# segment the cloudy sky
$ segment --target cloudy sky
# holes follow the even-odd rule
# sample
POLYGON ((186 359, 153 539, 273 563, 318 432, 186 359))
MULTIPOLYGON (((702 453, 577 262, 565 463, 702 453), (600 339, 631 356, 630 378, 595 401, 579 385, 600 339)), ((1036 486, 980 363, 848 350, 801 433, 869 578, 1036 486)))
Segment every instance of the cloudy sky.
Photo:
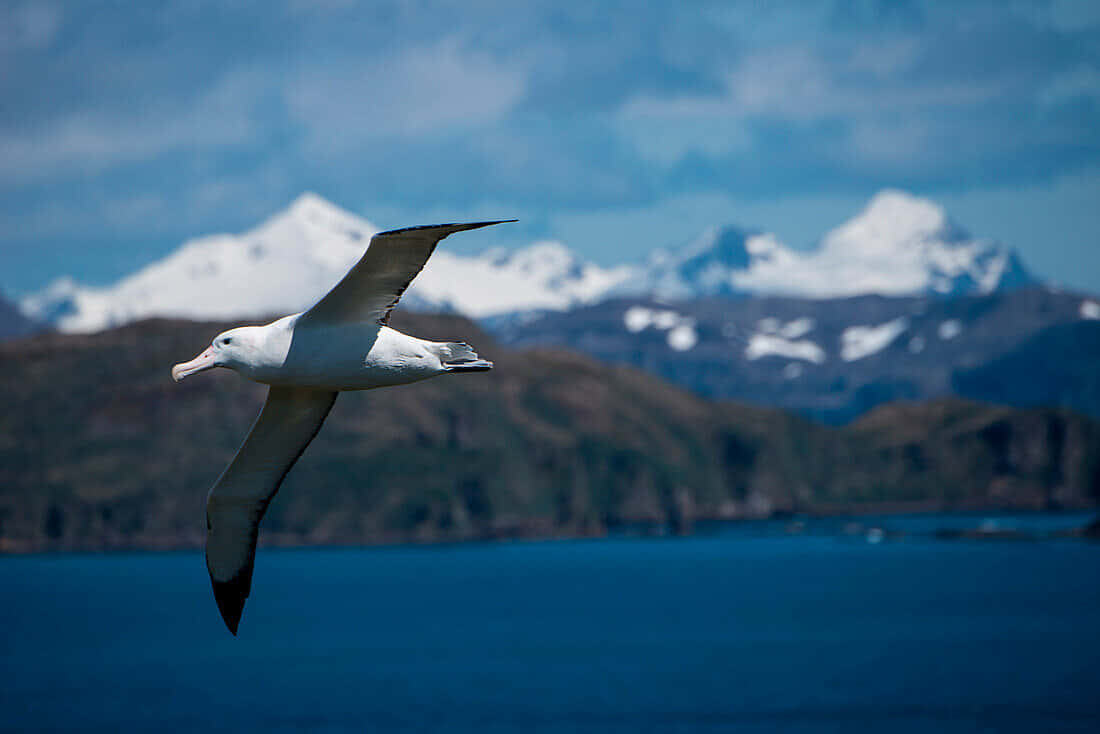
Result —
POLYGON ((309 189, 385 227, 458 219, 520 217, 522 221, 454 249, 555 238, 602 264, 636 258, 655 247, 679 245, 710 224, 733 223, 775 231, 791 247, 806 248, 886 186, 935 198, 964 228, 1014 245, 1038 274, 1062 284, 1100 292, 1100 3, 1055 0, 972 2, 570 2, 222 0, 218 2, 0 2, 0 290, 18 296, 68 272, 89 283, 105 283, 164 254, 192 235, 246 229, 309 189))

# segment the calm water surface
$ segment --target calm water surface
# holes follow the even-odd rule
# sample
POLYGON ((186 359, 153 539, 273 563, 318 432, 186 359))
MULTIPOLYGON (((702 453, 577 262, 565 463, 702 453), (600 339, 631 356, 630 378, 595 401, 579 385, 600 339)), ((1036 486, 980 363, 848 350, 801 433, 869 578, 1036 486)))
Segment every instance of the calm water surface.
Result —
MULTIPOLYGON (((801 535, 783 535, 779 525, 747 524, 688 539, 635 539, 400 548, 261 552, 239 639, 229 636, 216 612, 200 553, 0 557, 0 731, 453 732, 749 732, 1100 731, 1100 544, 1077 541, 940 541, 920 534, 941 526, 977 525, 981 517, 880 518, 883 525, 910 535, 879 543, 837 532, 838 521, 809 525, 801 535)), ((998 521, 1045 530, 1081 522, 1081 516, 1032 516, 998 521)))

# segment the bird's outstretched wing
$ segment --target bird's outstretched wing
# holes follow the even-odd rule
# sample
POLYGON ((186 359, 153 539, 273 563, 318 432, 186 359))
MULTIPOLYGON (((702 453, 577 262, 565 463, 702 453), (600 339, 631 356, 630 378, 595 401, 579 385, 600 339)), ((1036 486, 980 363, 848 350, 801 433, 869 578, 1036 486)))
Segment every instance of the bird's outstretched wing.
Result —
POLYGON ((233 459, 209 493, 206 507, 207 527, 206 560, 218 609, 229 629, 235 636, 245 601, 249 594, 256 550, 258 526, 269 504, 289 470, 318 432, 337 396, 336 392, 280 387, 271 387, 265 403, 249 434, 233 459))
POLYGON ((451 234, 516 220, 495 221, 419 226, 377 233, 371 240, 367 250, 359 261, 334 288, 302 316, 300 323, 349 322, 372 322, 384 325, 404 291, 424 266, 440 240, 451 234))

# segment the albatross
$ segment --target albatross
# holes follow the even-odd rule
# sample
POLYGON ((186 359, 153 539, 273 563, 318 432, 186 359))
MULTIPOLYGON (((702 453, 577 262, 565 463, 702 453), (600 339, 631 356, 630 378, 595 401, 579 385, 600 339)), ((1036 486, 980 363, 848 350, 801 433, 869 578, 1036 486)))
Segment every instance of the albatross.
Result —
POLYGON ((217 606, 231 634, 236 635, 246 599, 250 593, 259 523, 288 471, 315 437, 340 391, 369 389, 415 382, 445 374, 488 371, 494 366, 463 342, 433 342, 406 335, 387 326, 388 318, 405 290, 423 267, 439 242, 450 234, 518 220, 419 226, 382 232, 372 238, 364 255, 336 286, 308 310, 279 319, 267 325, 237 327, 217 335, 209 347, 192 360, 173 366, 172 377, 178 382, 191 375, 217 367, 230 368, 247 378, 270 386, 266 401, 241 447, 207 495, 206 562, 217 606))

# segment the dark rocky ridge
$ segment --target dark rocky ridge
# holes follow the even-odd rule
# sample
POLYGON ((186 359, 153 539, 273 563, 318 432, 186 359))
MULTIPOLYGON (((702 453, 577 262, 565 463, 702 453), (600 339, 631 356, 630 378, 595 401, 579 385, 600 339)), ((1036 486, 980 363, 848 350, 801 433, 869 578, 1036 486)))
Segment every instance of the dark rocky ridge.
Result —
POLYGON ((0 293, 0 341, 28 335, 45 328, 23 315, 16 306, 7 300, 0 293))
MULTIPOLYGON (((1065 410, 1016 410, 954 400, 885 406, 846 428, 828 428, 779 410, 708 401, 632 368, 608 366, 572 352, 547 349, 520 351, 501 348, 464 318, 397 314, 394 327, 428 338, 463 338, 498 365, 492 373, 454 376, 391 389, 341 395, 317 439, 292 471, 262 524, 262 541, 269 544, 345 544, 598 534, 633 523, 649 523, 687 532, 695 520, 763 516, 779 511, 830 512, 893 508, 1091 507, 1100 496, 1100 424, 1065 410)), ((40 335, 0 346, 0 548, 11 551, 77 549, 194 547, 202 544, 204 494, 241 443, 266 390, 222 369, 174 385, 168 375, 171 364, 194 356, 224 325, 155 320, 89 336, 40 335)))
MULTIPOLYGON (((1015 401, 1013 391, 1000 391, 995 395, 983 390, 982 379, 954 379, 995 363, 1047 329, 1067 325, 1096 324, 1081 319, 1081 309, 1088 296, 1031 288, 974 296, 948 298, 863 296, 828 300, 771 297, 702 299, 665 303, 644 299, 621 299, 524 320, 502 320, 488 324, 502 343, 516 347, 553 346, 577 350, 606 362, 637 366, 707 398, 730 399, 787 409, 829 424, 846 424, 882 404, 900 400, 924 400, 955 396, 1027 406, 1037 402, 1015 401), (790 341, 810 341, 822 350, 822 362, 773 355, 750 359, 746 348, 768 318, 782 325, 812 318, 813 330, 790 341), (651 326, 632 333, 624 324, 628 310, 638 307, 677 314, 682 322, 691 324, 697 342, 679 351, 669 342, 670 330, 651 326), (879 326, 891 322, 905 322, 902 334, 881 349, 857 359, 842 359, 844 332, 852 326, 879 326)), ((1029 391, 1059 392, 1057 375, 1050 369, 1037 371, 1025 378, 1047 381, 1029 391)), ((1091 369, 1090 360, 1074 358, 1068 339, 1060 338, 1061 353, 1079 372, 1091 369)), ((1069 398, 1055 403, 1100 416, 1094 401, 1069 398)))
POLYGON ((1053 406, 1070 407, 1093 416, 1100 416, 1100 321, 1090 320, 1056 325, 1040 331, 1015 349, 987 363, 971 369, 957 371, 952 378, 955 392, 978 400, 1023 406, 1053 406))

